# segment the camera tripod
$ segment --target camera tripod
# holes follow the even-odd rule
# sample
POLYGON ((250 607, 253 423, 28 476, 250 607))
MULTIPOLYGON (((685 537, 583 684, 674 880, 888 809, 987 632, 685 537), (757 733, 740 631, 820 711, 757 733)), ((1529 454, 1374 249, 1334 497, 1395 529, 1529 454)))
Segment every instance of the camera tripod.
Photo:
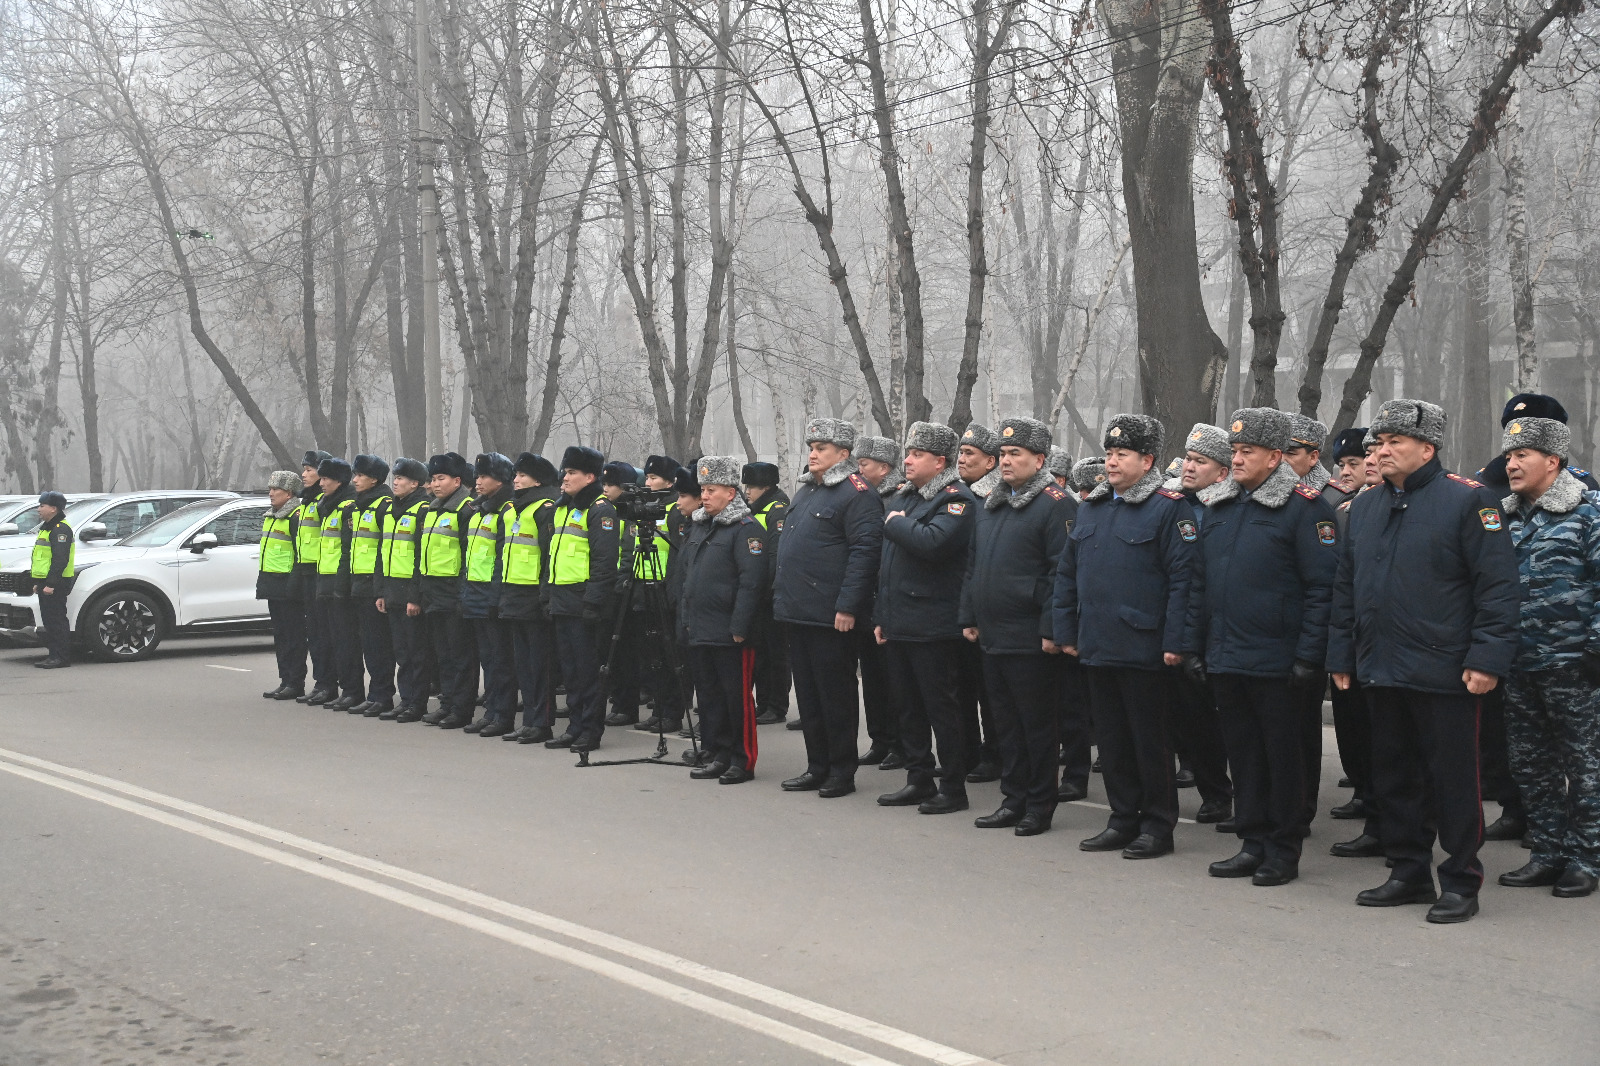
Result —
MULTIPOLYGON (((635 558, 644 562, 632 568, 619 581, 621 592, 606 654, 600 673, 601 693, 608 693, 624 630, 637 603, 645 619, 644 635, 647 646, 654 642, 662 657, 671 683, 677 686, 692 753, 697 761, 699 756, 698 738, 693 719, 692 689, 687 680, 685 664, 678 657, 674 629, 674 612, 667 598, 664 563, 656 546, 658 535, 655 520, 634 522, 636 541, 635 558), (642 578, 635 576, 639 571, 648 576, 642 578)), ((668 753, 665 729, 658 707, 656 718, 657 749, 651 756, 627 759, 590 761, 588 752, 579 752, 578 768, 646 764, 678 766, 664 761, 668 753)), ((658 706, 661 693, 656 693, 658 706)))

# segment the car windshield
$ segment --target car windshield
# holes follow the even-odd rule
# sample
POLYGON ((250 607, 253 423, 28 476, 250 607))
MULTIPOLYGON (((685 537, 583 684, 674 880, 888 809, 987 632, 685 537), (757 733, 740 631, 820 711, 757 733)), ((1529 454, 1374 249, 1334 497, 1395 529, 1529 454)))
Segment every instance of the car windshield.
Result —
POLYGON ((161 518, 119 542, 121 546, 149 547, 166 545, 175 539, 198 519, 208 514, 217 507, 219 501, 207 500, 189 504, 161 518))

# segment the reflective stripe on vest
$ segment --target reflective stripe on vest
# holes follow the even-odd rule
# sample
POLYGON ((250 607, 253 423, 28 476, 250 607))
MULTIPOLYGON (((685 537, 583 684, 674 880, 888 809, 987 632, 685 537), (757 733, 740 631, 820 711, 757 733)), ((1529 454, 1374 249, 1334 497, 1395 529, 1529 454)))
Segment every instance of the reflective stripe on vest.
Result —
POLYGON ((320 531, 317 561, 319 574, 334 574, 338 572, 344 555, 343 536, 343 528, 348 515, 352 513, 353 501, 345 500, 337 505, 328 516, 323 519, 320 531))
POLYGON ((461 546, 464 534, 460 521, 460 508, 470 501, 464 497, 460 504, 446 511, 429 510, 424 513, 421 537, 420 574, 427 577, 458 577, 462 570, 462 555, 461 546))
POLYGON ((588 581, 590 568, 590 547, 588 537, 588 510, 575 510, 567 505, 557 509, 553 521, 550 548, 550 583, 557 586, 579 584, 588 581))
POLYGON ((49 578, 52 553, 49 536, 57 529, 66 529, 70 538, 67 563, 60 577, 69 578, 75 577, 75 553, 76 537, 71 535, 71 529, 63 523, 59 523, 51 529, 39 528, 31 558, 31 576, 35 579, 49 578))
POLYGON ((318 506, 322 498, 320 494, 310 500, 303 502, 297 511, 298 523, 298 545, 297 560, 299 564, 314 566, 318 563, 318 551, 320 540, 320 517, 318 513, 318 506))
POLYGON ((552 501, 539 498, 515 516, 506 541, 503 581, 508 584, 525 585, 538 585, 541 580, 542 554, 535 516, 540 508, 551 505, 552 501))
POLYGON ((469 520, 467 554, 467 580, 474 582, 493 582, 499 557, 499 538, 501 511, 487 513, 475 512, 469 520))
POLYGON ((383 571, 385 576, 400 579, 408 579, 416 573, 417 541, 420 530, 418 512, 424 501, 419 499, 409 504, 400 512, 395 512, 392 507, 384 513, 382 535, 383 571))
POLYGON ((260 544, 260 571, 266 573, 291 573, 296 561, 295 540, 292 531, 293 516, 278 518, 268 514, 264 519, 260 544))
POLYGON ((350 569, 352 574, 369 575, 375 573, 379 548, 383 535, 380 527, 379 509, 390 497, 385 496, 376 500, 359 515, 352 538, 350 553, 350 569))

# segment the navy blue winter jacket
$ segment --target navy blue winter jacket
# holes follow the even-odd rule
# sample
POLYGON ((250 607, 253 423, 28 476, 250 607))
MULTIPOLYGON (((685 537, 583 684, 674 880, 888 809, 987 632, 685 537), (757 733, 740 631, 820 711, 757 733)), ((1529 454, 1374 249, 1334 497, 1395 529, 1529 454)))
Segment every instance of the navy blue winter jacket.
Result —
POLYGON ((887 640, 924 642, 961 639, 960 604, 964 572, 980 504, 951 467, 918 490, 907 482, 885 504, 887 512, 904 511, 904 516, 886 520, 874 617, 887 640))
POLYGON ((836 612, 850 614, 864 622, 871 614, 882 542, 883 508, 879 494, 862 478, 853 459, 846 459, 824 473, 819 486, 808 471, 788 508, 777 551, 774 584, 774 617, 781 622, 833 627, 836 612))
POLYGON ((991 654, 1042 653, 1042 640, 1052 638, 1052 574, 1078 509, 1077 499, 1057 486, 1047 470, 1043 470, 1016 492, 1002 481, 986 498, 975 529, 962 595, 961 621, 964 628, 977 627, 982 651, 991 654))

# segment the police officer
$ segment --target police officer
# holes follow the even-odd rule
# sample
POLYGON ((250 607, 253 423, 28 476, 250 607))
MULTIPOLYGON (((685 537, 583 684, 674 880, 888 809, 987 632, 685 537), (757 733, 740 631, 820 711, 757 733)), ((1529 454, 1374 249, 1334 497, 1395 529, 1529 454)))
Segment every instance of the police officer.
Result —
POLYGON ((908 430, 904 463, 906 482, 887 504, 875 610, 875 638, 883 646, 891 684, 898 694, 900 739, 908 773, 905 787, 877 798, 882 806, 917 806, 921 814, 942 814, 966 810, 967 739, 963 730, 957 688, 957 674, 962 640, 960 610, 962 581, 979 503, 960 479, 956 464, 958 437, 948 426, 915 421, 908 430), (934 741, 944 773, 935 779, 934 741))
POLYGON ((431 456, 428 463, 430 502, 421 510, 422 528, 418 545, 417 577, 412 600, 423 610, 439 675, 440 689, 439 708, 422 716, 422 723, 449 729, 462 728, 471 723, 476 702, 479 667, 476 643, 469 622, 462 616, 461 589, 468 543, 467 526, 472 513, 468 507, 473 497, 464 482, 475 471, 463 456, 450 452, 431 456))
MULTIPOLYGON (((874 618, 858 618, 855 629, 864 715, 870 743, 868 751, 860 755, 860 764, 877 766, 884 770, 902 769, 905 765, 898 737, 898 697, 890 683, 885 653, 874 638, 874 618)), ((853 452, 863 477, 887 505, 905 479, 899 468, 900 449, 891 439, 864 435, 858 437, 853 452)))
POLYGON ((602 495, 599 480, 606 458, 592 447, 569 446, 562 458, 562 492, 553 506, 540 512, 541 536, 549 576, 542 589, 543 603, 552 618, 567 698, 568 720, 566 732, 545 742, 547 749, 567 748, 583 753, 598 748, 604 729, 604 698, 600 690, 602 630, 610 616, 619 556, 619 531, 616 510, 602 495))
POLYGON ((1166 730, 1173 679, 1165 667, 1178 665, 1189 646, 1186 627, 1197 528, 1183 494, 1160 488, 1163 470, 1154 464, 1163 444, 1163 426, 1154 417, 1119 413, 1109 421, 1104 436, 1106 479, 1088 494, 1062 554, 1056 577, 1054 627, 1056 642, 1087 667, 1097 741, 1111 816, 1106 830, 1078 845, 1085 851, 1121 851, 1126 859, 1146 859, 1170 854, 1178 810, 1172 753, 1166 730))
POLYGON ((1600 604, 1592 592, 1600 582, 1600 493, 1588 492, 1566 468, 1572 433, 1562 421, 1518 416, 1505 426, 1502 441, 1512 493, 1503 502, 1519 566, 1522 591, 1518 651, 1506 688, 1506 727, 1511 767, 1527 808, 1529 863, 1499 878, 1499 884, 1511 887, 1551 886, 1555 897, 1581 897, 1594 893, 1600 871, 1600 653, 1600 604))
MULTIPOLYGON (((672 619, 659 620, 651 613, 652 593, 642 586, 654 586, 664 597, 675 542, 669 526, 678 508, 669 503, 666 518, 653 525, 653 535, 645 536, 646 527, 637 521, 621 521, 618 578, 629 578, 634 584, 627 613, 621 618, 622 632, 611 661, 610 680, 613 710, 606 720, 609 726, 632 725, 646 727, 645 731, 675 731, 682 727, 681 695, 664 644, 674 639, 672 619), (642 688, 647 688, 655 704, 653 713, 642 723, 639 712, 642 688)), ((643 478, 647 491, 660 491, 672 486, 667 474, 676 475, 677 462, 663 455, 647 456, 643 478)), ((610 649, 611 632, 606 632, 604 649, 610 649)), ((611 463, 606 468, 621 467, 632 469, 628 464, 611 463)))
POLYGON ((1445 471, 1438 457, 1447 421, 1441 408, 1423 401, 1396 398, 1383 404, 1370 429, 1378 441, 1377 462, 1386 483, 1353 499, 1334 595, 1328 657, 1336 686, 1348 687, 1351 673, 1359 673, 1373 722, 1374 777, 1384 849, 1394 865, 1388 882, 1358 894, 1357 904, 1374 907, 1433 902, 1427 920, 1437 923, 1466 921, 1476 914, 1483 869, 1478 857, 1482 821, 1478 759, 1478 702, 1508 673, 1516 652, 1519 596, 1516 559, 1496 497, 1480 483, 1445 471), (1435 894, 1431 865, 1435 834, 1448 855, 1439 866, 1440 895, 1435 894))
POLYGON ((379 558, 382 546, 384 521, 393 498, 385 484, 390 468, 386 461, 374 455, 357 454, 352 461, 352 486, 356 493, 354 506, 355 524, 350 552, 350 572, 351 600, 356 614, 362 655, 367 674, 366 699, 348 709, 350 713, 375 718, 394 707, 396 665, 389 621, 377 607, 379 592, 379 558))
POLYGON ((483 453, 474 458, 475 490, 468 512, 466 568, 461 588, 462 619, 471 625, 483 678, 484 714, 466 725, 463 731, 489 738, 507 735, 513 731, 517 700, 512 627, 501 620, 499 611, 504 569, 504 550, 515 513, 512 501, 514 468, 510 459, 499 453, 483 453))
POLYGON ((66 610, 66 603, 75 579, 75 534, 63 516, 67 501, 61 492, 47 490, 39 498, 38 509, 41 519, 31 556, 30 574, 38 600, 47 655, 33 664, 46 670, 71 666, 70 651, 71 632, 66 610))
POLYGON ((683 548, 684 585, 677 607, 677 624, 682 642, 687 645, 699 695, 704 759, 691 773, 691 778, 735 785, 752 779, 758 753, 753 684, 754 650, 750 643, 769 577, 765 535, 738 491, 740 464, 733 456, 706 456, 700 459, 696 472, 702 491, 702 507, 695 511, 683 548))
MULTIPOLYGON (((1359 696, 1359 679, 1353 679, 1350 689, 1331 688, 1331 698, 1335 735, 1341 766, 1353 793, 1350 800, 1329 810, 1330 817, 1339 820, 1367 818, 1372 832, 1364 832, 1355 840, 1334 845, 1331 853, 1345 858, 1381 854, 1381 842, 1377 839, 1375 810, 1371 790, 1370 765, 1370 733, 1365 702, 1359 696)), ((1366 427, 1354 427, 1337 434, 1332 450, 1332 458, 1338 472, 1333 479, 1343 496, 1334 506, 1337 531, 1342 538, 1347 521, 1349 501, 1366 486, 1365 455, 1366 427)))
POLYGON ((854 425, 839 419, 813 418, 806 424, 807 469, 794 496, 779 545, 774 586, 774 617, 785 625, 808 764, 805 772, 782 783, 784 791, 817 791, 822 798, 839 798, 855 791, 854 778, 858 760, 859 705, 857 701, 854 631, 858 618, 869 616, 882 543, 882 502, 860 473, 851 452, 857 437, 854 425))
MULTIPOLYGON (((977 644, 963 641, 958 676, 958 694, 962 711, 963 728, 968 740, 968 783, 996 782, 1001 774, 996 730, 991 707, 983 688, 983 652, 977 644)), ((957 463, 960 478, 979 501, 984 500, 1000 482, 998 463, 1000 448, 998 434, 980 424, 971 422, 961 434, 957 463)))
POLYGON ((553 737, 555 665, 555 635, 541 598, 541 588, 546 577, 539 522, 540 513, 554 506, 558 476, 552 463, 537 453, 523 452, 514 463, 512 506, 514 513, 506 541, 499 616, 511 628, 513 662, 523 710, 523 727, 507 734, 501 739, 526 744, 542 743, 553 737))
POLYGON ((1293 427, 1290 415, 1268 407, 1235 410, 1227 433, 1232 449, 1231 476, 1199 492, 1205 511, 1200 539, 1201 564, 1194 569, 1192 646, 1199 651, 1214 692, 1234 777, 1236 830, 1243 845, 1234 857, 1210 865, 1214 877, 1251 877, 1255 886, 1280 886, 1297 879, 1305 824, 1306 773, 1303 703, 1327 684, 1324 668, 1331 587, 1337 567, 1337 538, 1332 508, 1301 481, 1285 457, 1293 427))
POLYGON ((1039 835, 1050 828, 1058 798, 1060 723, 1057 666, 1053 657, 1061 653, 1052 633, 1050 574, 1054 569, 1077 512, 1077 501, 1057 486, 1045 465, 1051 443, 1049 427, 1031 418, 1009 418, 999 426, 1001 483, 985 499, 974 533, 962 593, 960 617, 964 639, 983 648, 984 687, 993 711, 1000 754, 1002 804, 992 813, 975 819, 978 828, 1013 828, 1016 836, 1039 835))
POLYGON ((294 573, 300 500, 296 497, 303 484, 293 471, 275 471, 268 478, 269 507, 263 519, 255 598, 266 601, 273 628, 274 648, 278 666, 279 686, 262 694, 267 699, 288 700, 303 695, 306 670, 306 640, 304 608, 300 601, 301 592, 294 573))
POLYGON ((350 463, 337 457, 323 460, 318 469, 319 481, 322 493, 318 508, 321 519, 317 551, 316 593, 325 638, 341 692, 338 696, 322 703, 330 711, 347 711, 365 701, 361 638, 355 606, 351 598, 350 562, 356 516, 355 505, 356 491, 350 484, 353 471, 350 463))
POLYGON ((1068 480, 1068 487, 1077 494, 1081 502, 1099 484, 1105 480, 1105 459, 1100 456, 1091 456, 1079 460, 1072 465, 1068 480))
POLYGON ((310 692, 296 698, 297 702, 309 705, 320 705, 338 697, 337 670, 331 654, 317 597, 317 564, 321 527, 320 502, 323 495, 318 472, 321 463, 332 457, 330 452, 311 450, 304 453, 301 474, 301 504, 296 514, 297 548, 295 575, 304 612, 306 640, 311 664, 313 684, 310 692))
MULTIPOLYGON (((756 631, 752 639, 755 646, 755 687, 758 725, 784 723, 788 716, 791 677, 787 653, 787 643, 780 625, 772 617, 769 581, 766 602, 759 613, 756 631)), ((741 471, 741 481, 754 518, 763 528, 768 560, 775 560, 790 497, 779 485, 780 473, 776 464, 764 462, 746 463, 741 471)))
POLYGON ((379 594, 374 606, 388 621, 396 665, 397 706, 379 713, 378 719, 406 723, 418 721, 427 713, 428 633, 421 603, 416 598, 420 541, 424 509, 430 496, 424 485, 429 481, 428 469, 421 461, 401 456, 394 461, 392 475, 392 497, 383 514, 382 539, 375 585, 379 594))

